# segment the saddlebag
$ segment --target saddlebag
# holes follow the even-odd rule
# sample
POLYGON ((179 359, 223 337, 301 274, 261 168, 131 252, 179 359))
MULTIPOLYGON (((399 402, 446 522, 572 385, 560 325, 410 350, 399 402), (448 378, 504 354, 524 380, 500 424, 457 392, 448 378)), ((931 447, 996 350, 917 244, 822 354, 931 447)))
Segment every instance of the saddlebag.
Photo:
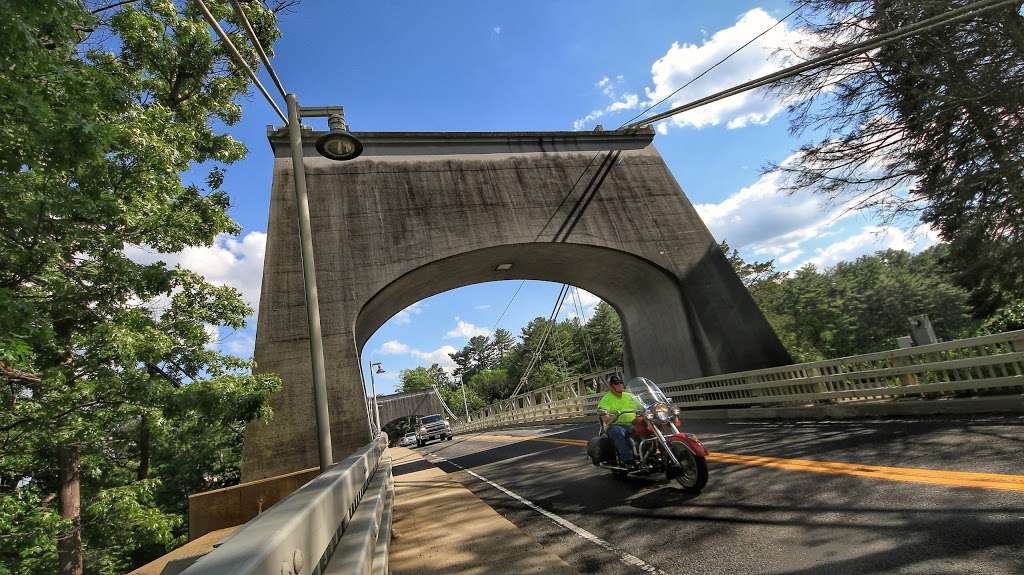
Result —
POLYGON ((604 435, 592 438, 588 442, 587 452, 593 464, 598 465, 603 462, 606 463, 613 463, 614 459, 614 447, 610 438, 604 435))

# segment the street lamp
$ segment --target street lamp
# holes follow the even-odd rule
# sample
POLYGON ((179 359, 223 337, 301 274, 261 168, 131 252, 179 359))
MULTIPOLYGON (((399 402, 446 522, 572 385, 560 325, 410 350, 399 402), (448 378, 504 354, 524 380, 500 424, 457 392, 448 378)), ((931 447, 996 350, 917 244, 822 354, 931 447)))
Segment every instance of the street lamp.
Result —
POLYGON ((330 132, 320 137, 315 144, 318 153, 329 159, 340 161, 349 160, 359 156, 363 150, 363 144, 349 132, 344 119, 343 110, 339 112, 332 110, 328 117, 330 132))
POLYGON ((374 373, 382 373, 386 373, 380 362, 372 362, 372 359, 369 363, 371 382, 371 389, 373 397, 373 401, 374 415, 376 424, 377 432, 380 433, 381 429, 379 410, 375 388, 374 373), (372 369, 376 366, 377 368, 376 372, 372 369))
MULTIPOLYGON (((315 416, 317 429, 319 458, 321 472, 333 463, 333 457, 327 396, 325 366, 314 258, 301 129, 301 115, 313 117, 328 117, 335 137, 349 137, 354 143, 348 153, 343 153, 347 148, 336 142, 328 142, 324 150, 340 152, 330 159, 350 159, 358 156, 363 146, 345 128, 342 107, 300 108, 296 94, 290 93, 285 95, 288 111, 288 128, 293 166, 296 205, 300 239, 301 255, 313 376, 315 416)), ((318 141, 318 151, 322 152, 318 141)))

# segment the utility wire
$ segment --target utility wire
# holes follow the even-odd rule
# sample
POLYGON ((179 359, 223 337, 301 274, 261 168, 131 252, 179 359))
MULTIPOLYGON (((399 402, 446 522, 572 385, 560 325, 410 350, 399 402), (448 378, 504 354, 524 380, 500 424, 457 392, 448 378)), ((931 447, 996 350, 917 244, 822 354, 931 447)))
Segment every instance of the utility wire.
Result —
POLYGON ((194 0, 200 8, 206 20, 214 29, 237 63, 245 72, 257 87, 279 116, 288 125, 288 117, 285 115, 250 67, 243 58, 234 44, 212 14, 203 0, 194 0))
POLYGON ((246 32, 257 51, 268 73, 278 89, 282 97, 286 96, 287 92, 283 86, 252 26, 241 6, 237 0, 230 0, 230 3, 240 21, 241 21, 246 32))
POLYGON ((665 102, 690 85, 713 70, 739 52, 778 26, 806 5, 807 1, 800 4, 785 16, 763 31, 755 36, 711 66, 657 102, 651 105, 639 113, 622 124, 620 128, 633 122, 654 108, 665 102))
POLYGON ((981 13, 1003 6, 1019 2, 1019 0, 981 0, 972 4, 935 16, 845 48, 841 48, 807 61, 749 81, 733 87, 679 106, 628 125, 627 128, 642 127, 681 113, 757 88, 774 83, 786 78, 880 48, 912 35, 968 19, 981 13))

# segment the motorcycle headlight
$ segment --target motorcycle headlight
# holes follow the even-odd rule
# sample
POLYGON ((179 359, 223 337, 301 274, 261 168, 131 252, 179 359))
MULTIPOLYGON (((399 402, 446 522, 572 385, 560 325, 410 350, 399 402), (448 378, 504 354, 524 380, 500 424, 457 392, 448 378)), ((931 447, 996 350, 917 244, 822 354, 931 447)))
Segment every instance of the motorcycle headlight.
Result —
POLYGON ((671 412, 669 406, 663 403, 658 403, 660 404, 655 405, 653 410, 657 418, 661 421, 665 422, 669 421, 671 416, 671 412))

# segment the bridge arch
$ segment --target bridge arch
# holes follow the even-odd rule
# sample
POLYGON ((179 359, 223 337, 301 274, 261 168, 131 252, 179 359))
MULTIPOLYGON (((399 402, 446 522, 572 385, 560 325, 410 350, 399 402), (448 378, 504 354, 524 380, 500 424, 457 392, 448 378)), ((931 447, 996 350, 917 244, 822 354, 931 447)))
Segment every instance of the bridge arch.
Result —
POLYGON ((358 315, 355 328, 356 344, 360 351, 373 333, 394 315, 414 303, 434 295, 476 283, 505 280, 543 280, 574 285, 597 295, 614 307, 622 322, 624 345, 624 367, 627 374, 643 374, 656 380, 677 379, 702 375, 705 361, 700 349, 693 346, 680 346, 679 342, 693 339, 676 283, 668 272, 649 261, 624 251, 581 244, 534 242, 489 247, 460 254, 432 262, 403 274, 373 296, 358 315), (513 264, 508 270, 496 270, 497 264, 513 264))
POLYGON ((432 389, 419 391, 382 395, 378 396, 378 407, 380 415, 380 422, 382 428, 394 421, 408 416, 422 416, 434 414, 444 414, 444 407, 432 389))
MULTIPOLYGON (((304 134, 304 152, 321 307, 332 436, 336 461, 369 440, 359 358, 365 341, 389 317, 415 301, 441 291, 493 279, 545 279, 582 286, 614 305, 623 320, 627 371, 669 380, 787 364, 789 357, 652 144, 653 130, 612 132, 450 133, 357 133, 365 145, 362 157, 342 164, 319 157, 312 145, 317 133, 304 134), (504 262, 513 264, 509 270, 496 270, 504 262)), ((258 366, 281 375, 285 387, 271 400, 275 418, 247 426, 242 465, 244 481, 317 466, 307 330, 292 185, 290 153, 284 131, 270 132, 275 164, 255 356, 258 366)))

